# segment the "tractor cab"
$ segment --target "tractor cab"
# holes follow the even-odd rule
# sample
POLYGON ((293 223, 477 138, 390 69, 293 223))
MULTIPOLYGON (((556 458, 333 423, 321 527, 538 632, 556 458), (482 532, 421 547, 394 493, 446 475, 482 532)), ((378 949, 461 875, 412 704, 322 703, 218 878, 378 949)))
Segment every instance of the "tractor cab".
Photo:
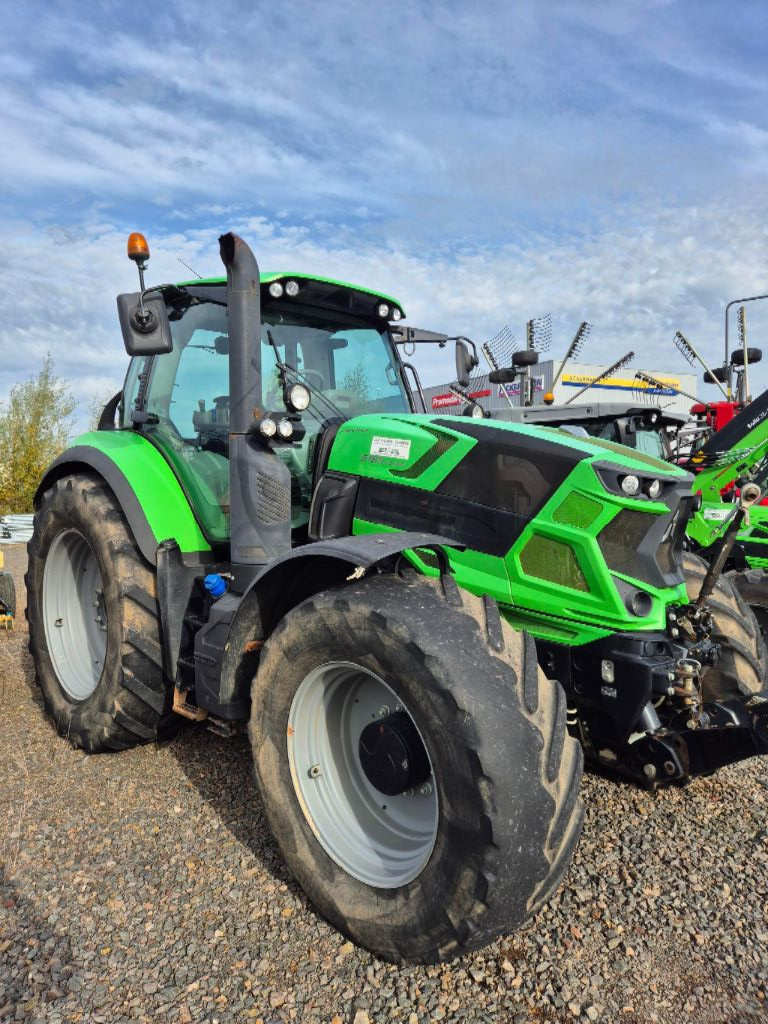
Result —
MULTIPOLYGON (((252 416, 266 437, 274 437, 274 449, 291 474, 291 521, 296 541, 305 539, 313 487, 313 466, 318 437, 323 430, 363 413, 408 412, 411 406, 408 387, 398 370, 390 334, 390 322, 403 316, 399 304, 389 297, 331 280, 295 274, 265 274, 261 276, 260 372, 258 394, 254 395, 252 416)), ((132 357, 119 410, 119 427, 138 430, 164 454, 182 484, 210 541, 227 542, 230 535, 230 354, 226 278, 186 283, 162 290, 169 313, 170 342, 166 351, 132 357)))

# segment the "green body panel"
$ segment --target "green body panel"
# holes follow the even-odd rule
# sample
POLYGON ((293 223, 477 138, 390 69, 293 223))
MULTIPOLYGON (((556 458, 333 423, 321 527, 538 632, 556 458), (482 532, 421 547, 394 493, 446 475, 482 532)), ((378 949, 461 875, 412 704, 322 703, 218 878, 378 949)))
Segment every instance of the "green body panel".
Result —
MULTIPOLYGON (((265 285, 277 280, 281 281, 290 279, 311 281, 334 285, 375 296, 391 305, 396 305, 405 317, 405 311, 401 303, 396 299, 379 291, 331 278, 303 273, 275 272, 260 272, 260 284, 265 285)), ((188 287, 204 285, 226 285, 226 277, 210 277, 180 282, 177 287, 188 287)))
POLYGON ((188 499, 163 455, 148 441, 135 431, 94 431, 78 436, 68 450, 68 454, 75 456, 79 447, 96 448, 109 458, 121 472, 131 487, 141 507, 158 544, 167 539, 174 539, 183 553, 209 552, 210 546, 194 516, 188 499))
MULTIPOLYGON (((598 535, 623 509, 647 515, 670 515, 666 504, 611 493, 603 486, 591 464, 597 462, 668 479, 688 476, 676 467, 609 442, 578 437, 556 430, 526 425, 494 422, 491 428, 541 440, 546 438, 583 456, 502 557, 472 550, 448 552, 457 584, 473 593, 494 596, 511 625, 529 630, 535 637, 571 645, 582 645, 616 632, 665 630, 667 607, 687 602, 684 584, 660 589, 609 570, 598 543, 598 535), (619 578, 652 597, 652 612, 643 618, 630 614, 616 585, 619 578), (541 577, 568 574, 568 565, 572 574, 565 582, 541 577)), ((334 442, 328 469, 334 471, 433 493, 480 441, 450 428, 442 418, 416 415, 373 415, 355 418, 342 426, 334 442)), ((412 551, 407 557, 425 576, 439 574, 433 557, 427 552, 412 551)), ((358 518, 353 520, 353 533, 366 534, 393 529, 387 525, 358 518)))

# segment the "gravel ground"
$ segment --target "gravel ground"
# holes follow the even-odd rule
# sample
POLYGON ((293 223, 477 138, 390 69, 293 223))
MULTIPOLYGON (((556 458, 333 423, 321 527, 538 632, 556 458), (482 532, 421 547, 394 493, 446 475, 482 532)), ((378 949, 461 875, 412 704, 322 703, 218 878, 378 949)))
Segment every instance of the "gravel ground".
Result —
MULTIPOLYGON (((385 1022, 567 1022, 745 1024, 768 1020, 768 763, 753 760, 682 789, 671 789, 654 796, 592 776, 583 783, 587 814, 584 835, 564 887, 526 931, 499 940, 484 951, 438 967, 395 968, 358 949, 318 918, 288 874, 265 826, 244 737, 227 743, 199 727, 190 727, 170 743, 115 755, 86 757, 55 736, 33 691, 23 616, 16 632, 0 638, 0 1021, 179 1022, 289 1021, 358 1024, 385 1022)), ((20 590, 25 552, 14 547, 4 549, 20 590)))

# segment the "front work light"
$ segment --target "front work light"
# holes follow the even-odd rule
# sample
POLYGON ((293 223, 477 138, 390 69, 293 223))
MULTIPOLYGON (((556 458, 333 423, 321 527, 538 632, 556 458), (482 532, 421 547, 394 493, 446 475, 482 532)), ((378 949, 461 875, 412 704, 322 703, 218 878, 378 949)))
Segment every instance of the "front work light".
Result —
POLYGON ((273 281, 269 286, 269 291, 270 295, 274 298, 280 298, 283 294, 284 289, 282 284, 278 281, 273 281))
POLYGON ((291 297, 295 297, 299 291, 299 285, 295 280, 291 280, 285 283, 285 292, 287 296, 291 297))
POLYGON ((624 494, 628 496, 633 496, 638 494, 640 490, 640 482, 638 477, 632 474, 621 477, 620 484, 621 488, 624 494))
POLYGON ((388 318, 390 313, 390 307, 385 303, 380 303, 377 308, 378 315, 383 318, 388 318))
POLYGON ((267 438, 271 438, 275 435, 277 428, 275 421, 268 417, 260 422, 259 428, 262 435, 267 438))
POLYGON ((303 383, 295 383, 286 388, 285 399, 285 403, 293 412, 301 412, 305 410, 310 406, 311 396, 309 389, 303 383))
POLYGON ((294 430, 293 425, 288 418, 281 419, 277 425, 277 430, 281 438, 286 440, 293 436, 294 430))

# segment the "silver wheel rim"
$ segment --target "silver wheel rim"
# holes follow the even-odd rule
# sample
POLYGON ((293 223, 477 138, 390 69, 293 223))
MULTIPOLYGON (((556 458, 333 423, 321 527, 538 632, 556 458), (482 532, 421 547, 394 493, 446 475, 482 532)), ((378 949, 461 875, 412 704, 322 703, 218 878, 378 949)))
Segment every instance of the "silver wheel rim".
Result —
POLYGON ((107 649, 106 617, 102 576, 93 551, 83 536, 75 530, 66 530, 55 536, 46 558, 43 577, 42 610, 47 647, 59 682, 66 695, 73 701, 83 701, 93 693, 101 677, 107 649))
POLYGON ((373 786, 363 771, 359 756, 359 736, 370 722, 397 710, 404 710, 417 725, 409 710, 386 683, 369 671, 351 663, 333 662, 314 669, 300 684, 290 708, 287 741, 291 776, 302 811, 317 840, 329 856, 353 878, 377 888, 395 888, 411 882, 421 873, 433 852, 438 826, 438 800, 433 777, 415 790, 395 796, 386 796, 373 786))

